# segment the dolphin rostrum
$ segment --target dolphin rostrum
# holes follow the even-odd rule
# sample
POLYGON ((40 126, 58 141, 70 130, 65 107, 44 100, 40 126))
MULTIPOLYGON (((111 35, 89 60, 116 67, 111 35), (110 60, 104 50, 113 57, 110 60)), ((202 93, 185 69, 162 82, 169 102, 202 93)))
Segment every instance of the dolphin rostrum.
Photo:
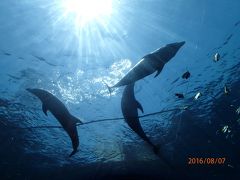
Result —
POLYGON ((140 123, 138 116, 138 109, 140 109, 143 113, 143 109, 140 103, 135 99, 134 90, 134 83, 127 85, 124 90, 121 101, 121 107, 124 118, 126 122, 132 130, 136 133, 145 141, 154 148, 153 149, 153 150, 155 154, 157 154, 159 150, 159 148, 151 142, 147 136, 146 135, 140 123))
POLYGON ((181 42, 178 42, 165 45, 165 46, 158 49, 151 53, 146 55, 131 69, 129 71, 118 83, 111 87, 106 84, 111 95, 112 89, 113 88, 114 88, 130 84, 135 82, 157 71, 156 75, 154 76, 156 77, 159 75, 163 68, 166 63, 175 56, 178 51, 185 43, 185 41, 181 42))
POLYGON ((42 104, 42 109, 45 115, 47 116, 47 111, 49 110, 59 122, 62 126, 63 128, 68 134, 71 139, 72 143, 73 150, 71 154, 68 156, 70 157, 76 153, 79 145, 79 141, 77 129, 76 124, 78 123, 82 124, 82 122, 77 118, 70 114, 70 113, 64 104, 56 97, 47 91, 40 89, 32 89, 28 88, 26 90, 38 97, 41 100, 42 104))

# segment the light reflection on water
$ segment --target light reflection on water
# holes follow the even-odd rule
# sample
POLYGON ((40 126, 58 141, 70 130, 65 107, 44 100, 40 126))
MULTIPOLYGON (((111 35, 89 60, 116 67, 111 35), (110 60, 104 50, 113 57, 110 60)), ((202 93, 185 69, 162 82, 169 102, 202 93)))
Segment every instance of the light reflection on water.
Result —
MULTIPOLYGON (((56 83, 56 88, 59 89, 59 93, 61 94, 63 100, 67 103, 79 104, 82 101, 87 100, 91 100, 97 98, 97 96, 107 97, 110 95, 106 86, 103 82, 105 82, 110 86, 114 85, 116 83, 128 72, 132 65, 131 61, 128 59, 121 59, 121 60, 114 62, 107 71, 101 68, 95 69, 93 73, 90 69, 88 72, 78 69, 73 73, 69 73, 64 76, 60 76, 60 72, 56 72, 56 76, 59 76, 59 77, 56 83), (90 78, 91 79, 86 78, 86 76, 88 77, 93 74, 95 75, 90 78)), ((114 91, 112 95, 113 95, 117 94, 114 91)))

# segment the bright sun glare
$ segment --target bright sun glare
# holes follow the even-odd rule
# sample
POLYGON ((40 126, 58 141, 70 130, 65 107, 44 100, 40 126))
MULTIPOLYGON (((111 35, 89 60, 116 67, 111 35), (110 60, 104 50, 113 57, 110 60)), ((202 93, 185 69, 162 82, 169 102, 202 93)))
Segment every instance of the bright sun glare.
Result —
POLYGON ((87 23, 94 20, 99 20, 97 19, 102 18, 105 16, 110 16, 112 12, 112 0, 63 0, 62 4, 65 11, 66 15, 72 15, 74 16, 71 16, 75 18, 75 22, 79 24, 77 25, 83 26, 87 23))

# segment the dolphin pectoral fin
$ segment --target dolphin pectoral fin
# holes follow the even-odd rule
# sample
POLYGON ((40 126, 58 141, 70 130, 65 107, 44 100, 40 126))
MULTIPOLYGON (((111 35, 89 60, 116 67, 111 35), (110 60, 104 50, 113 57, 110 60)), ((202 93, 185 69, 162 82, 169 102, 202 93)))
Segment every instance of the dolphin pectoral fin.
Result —
POLYGON ((78 124, 76 123, 83 124, 83 122, 79 119, 74 116, 71 115, 71 119, 75 122, 74 123, 78 124))
POLYGON ((137 100, 136 102, 138 110, 139 108, 142 112, 143 114, 144 112, 144 111, 142 106, 137 100))
POLYGON ((155 78, 160 74, 161 70, 157 70, 157 72, 155 76, 153 77, 155 78))
POLYGON ((42 109, 45 115, 47 116, 47 110, 48 110, 45 104, 42 104, 42 109))

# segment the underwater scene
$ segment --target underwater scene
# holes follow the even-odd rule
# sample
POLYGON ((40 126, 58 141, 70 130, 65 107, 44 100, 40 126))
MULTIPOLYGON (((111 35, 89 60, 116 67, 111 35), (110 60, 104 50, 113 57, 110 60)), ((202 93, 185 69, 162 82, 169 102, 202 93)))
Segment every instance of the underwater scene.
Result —
POLYGON ((0 7, 0 179, 38 180, 49 179, 53 180, 92 179, 235 179, 240 178, 240 13, 240 0, 234 0, 75 0, 0 0, 0 7))

